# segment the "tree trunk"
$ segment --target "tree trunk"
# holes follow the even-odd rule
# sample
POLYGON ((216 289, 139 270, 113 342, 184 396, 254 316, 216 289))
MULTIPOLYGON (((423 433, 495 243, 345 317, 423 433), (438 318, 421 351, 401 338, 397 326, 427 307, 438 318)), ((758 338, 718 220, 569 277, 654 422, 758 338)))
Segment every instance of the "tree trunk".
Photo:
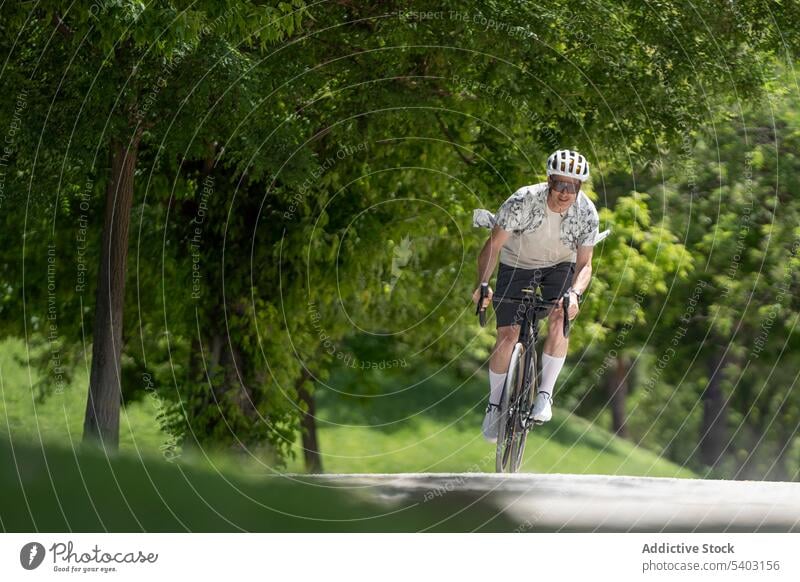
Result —
POLYGON ((797 426, 793 427, 787 421, 788 419, 783 418, 781 413, 786 406, 785 402, 774 415, 777 422, 776 439, 777 456, 767 473, 762 479, 780 481, 786 481, 791 479, 789 462, 792 452, 792 445, 797 433, 797 426))
POLYGON ((220 377, 221 383, 214 387, 220 399, 227 393, 232 391, 233 395, 230 400, 244 416, 254 422, 259 420, 258 412, 255 405, 255 397, 253 393, 253 381, 250 372, 252 365, 246 356, 246 352, 242 349, 238 343, 234 343, 234 338, 229 337, 222 351, 220 363, 220 377))
POLYGON ((627 394, 629 390, 628 385, 628 376, 629 368, 628 363, 623 356, 616 357, 616 365, 614 371, 610 376, 607 384, 612 416, 612 429, 616 435, 626 439, 628 435, 626 423, 626 415, 625 411, 627 394))
POLYGON ((89 391, 85 416, 83 439, 87 441, 99 441, 105 447, 115 450, 118 446, 121 391, 120 361, 129 227, 133 200, 134 178, 139 141, 137 136, 129 146, 116 142, 112 143, 111 175, 106 192, 106 205, 103 231, 101 257, 98 273, 93 338, 93 350, 89 391))
POLYGON ((708 359, 709 382, 702 395, 703 405, 703 419, 699 445, 700 449, 701 460, 708 466, 713 467, 719 463, 725 451, 727 440, 727 409, 722 388, 722 382, 726 359, 724 355, 715 354, 708 359))
POLYGON ((793 438, 784 436, 778 438, 777 446, 778 452, 776 457, 766 474, 762 478, 763 480, 776 481, 784 481, 789 480, 788 462, 790 454, 789 446, 793 438))
POLYGON ((323 473, 322 461, 319 449, 319 445, 317 436, 315 399, 313 394, 305 387, 305 383, 311 377, 305 370, 302 376, 297 382, 296 386, 299 399, 306 404, 307 409, 301 420, 302 444, 306 468, 309 473, 323 473))

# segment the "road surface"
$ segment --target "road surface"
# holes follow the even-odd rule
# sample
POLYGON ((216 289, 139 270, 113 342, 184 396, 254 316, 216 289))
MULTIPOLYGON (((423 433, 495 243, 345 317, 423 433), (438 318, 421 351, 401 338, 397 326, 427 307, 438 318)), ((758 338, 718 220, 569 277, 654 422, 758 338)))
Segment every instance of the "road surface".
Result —
POLYGON ((415 513, 428 509, 437 519, 429 525, 432 530, 450 529, 446 522, 456 519, 452 529, 462 529, 467 522, 470 530, 535 531, 702 531, 706 532, 765 531, 800 531, 800 483, 654 478, 591 475, 451 473, 447 474, 336 474, 291 476, 313 486, 336 489, 353 497, 396 514, 408 511, 415 513), (473 510, 478 519, 465 522, 463 518, 473 510))

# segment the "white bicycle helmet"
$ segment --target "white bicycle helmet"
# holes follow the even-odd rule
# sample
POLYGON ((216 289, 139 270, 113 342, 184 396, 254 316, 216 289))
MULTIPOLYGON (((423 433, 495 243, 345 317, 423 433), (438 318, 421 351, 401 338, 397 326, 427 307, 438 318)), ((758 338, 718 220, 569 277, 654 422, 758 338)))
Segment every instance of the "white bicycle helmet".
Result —
POLYGON ((569 150, 558 150, 549 156, 546 166, 547 176, 555 175, 568 177, 584 181, 589 178, 589 164, 585 157, 577 152, 569 150))

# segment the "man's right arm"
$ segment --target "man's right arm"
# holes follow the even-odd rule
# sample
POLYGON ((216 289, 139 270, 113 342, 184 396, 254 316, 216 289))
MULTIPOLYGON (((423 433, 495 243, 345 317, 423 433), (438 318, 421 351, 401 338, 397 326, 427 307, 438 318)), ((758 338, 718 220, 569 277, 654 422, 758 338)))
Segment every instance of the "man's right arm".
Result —
POLYGON ((498 226, 494 226, 488 239, 478 257, 478 278, 476 287, 479 287, 482 282, 488 282, 493 273, 498 260, 501 248, 505 244, 511 233, 498 226))

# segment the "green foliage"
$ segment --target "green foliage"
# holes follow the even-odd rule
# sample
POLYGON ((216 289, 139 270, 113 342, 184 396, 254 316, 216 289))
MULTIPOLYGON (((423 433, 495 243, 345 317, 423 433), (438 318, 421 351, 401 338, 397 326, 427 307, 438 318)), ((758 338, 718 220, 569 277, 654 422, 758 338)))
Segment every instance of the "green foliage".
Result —
MULTIPOLYGON (((519 186, 540 180, 546 154, 557 147, 577 147, 590 154, 603 225, 615 234, 596 250, 596 277, 573 340, 577 350, 614 341, 622 330, 651 318, 660 298, 692 283, 702 257, 735 229, 736 215, 720 216, 719 228, 730 233, 709 240, 709 223, 679 225, 658 213, 657 192, 634 185, 609 194, 601 189, 607 171, 681 149, 691 129, 716 116, 735 98, 756 98, 776 84, 770 60, 780 51, 797 52, 797 6, 786 2, 769 10, 756 0, 694 4, 681 0, 636 5, 622 0, 522 2, 426 1, 370 3, 159 1, 76 2, 67 10, 57 2, 2 4, 0 46, 9 57, 2 75, 21 97, 0 102, 0 130, 19 117, 23 127, 14 143, 5 176, 0 317, 3 332, 33 341, 41 370, 52 364, 53 343, 47 340, 47 310, 55 301, 58 351, 66 372, 87 360, 110 148, 122 145, 138 151, 125 308, 123 397, 135 400, 148 392, 149 382, 170 406, 163 420, 187 445, 267 446, 279 459, 291 454, 301 415, 297 389, 319 385, 344 366, 351 345, 361 360, 370 335, 387 338, 380 351, 406 357, 410 365, 459 363, 461 373, 487 356, 490 334, 477 329, 468 299, 474 283, 474 257, 484 241, 468 227, 472 207, 495 207, 519 186), (55 244, 58 257, 48 273, 48 244, 55 244), (85 231, 85 254, 77 255, 78 237, 85 231), (78 290, 79 269, 86 267, 86 284, 78 290)), ((791 231, 763 221, 775 205, 757 204, 747 269, 766 251, 775 265, 787 256, 760 241, 767 234, 785 239, 791 231)), ((739 304, 719 305, 719 331, 729 333, 739 304)), ((714 286, 747 286, 747 278, 715 272, 714 286)), ((767 140, 753 156, 754 167, 773 167, 767 140)), ((630 345, 642 340, 638 326, 632 326, 630 345)))
POLYGON ((774 92, 764 102, 733 113, 714 127, 714 135, 699 133, 688 158, 682 154, 666 157, 657 174, 635 176, 641 188, 653 191, 650 207, 661 212, 660 221, 671 231, 680 235, 691 260, 676 263, 694 264, 687 281, 668 281, 668 291, 661 301, 646 306, 640 333, 629 334, 625 343, 638 368, 629 406, 632 437, 649 447, 664 451, 673 460, 705 471, 698 442, 703 433, 704 395, 719 357, 723 358, 718 374, 723 396, 723 456, 712 474, 725 476, 786 479, 796 475, 800 406, 794 389, 799 343, 794 329, 798 311, 798 223, 800 208, 793 193, 799 188, 797 158, 790 153, 800 146, 796 96, 774 92))

